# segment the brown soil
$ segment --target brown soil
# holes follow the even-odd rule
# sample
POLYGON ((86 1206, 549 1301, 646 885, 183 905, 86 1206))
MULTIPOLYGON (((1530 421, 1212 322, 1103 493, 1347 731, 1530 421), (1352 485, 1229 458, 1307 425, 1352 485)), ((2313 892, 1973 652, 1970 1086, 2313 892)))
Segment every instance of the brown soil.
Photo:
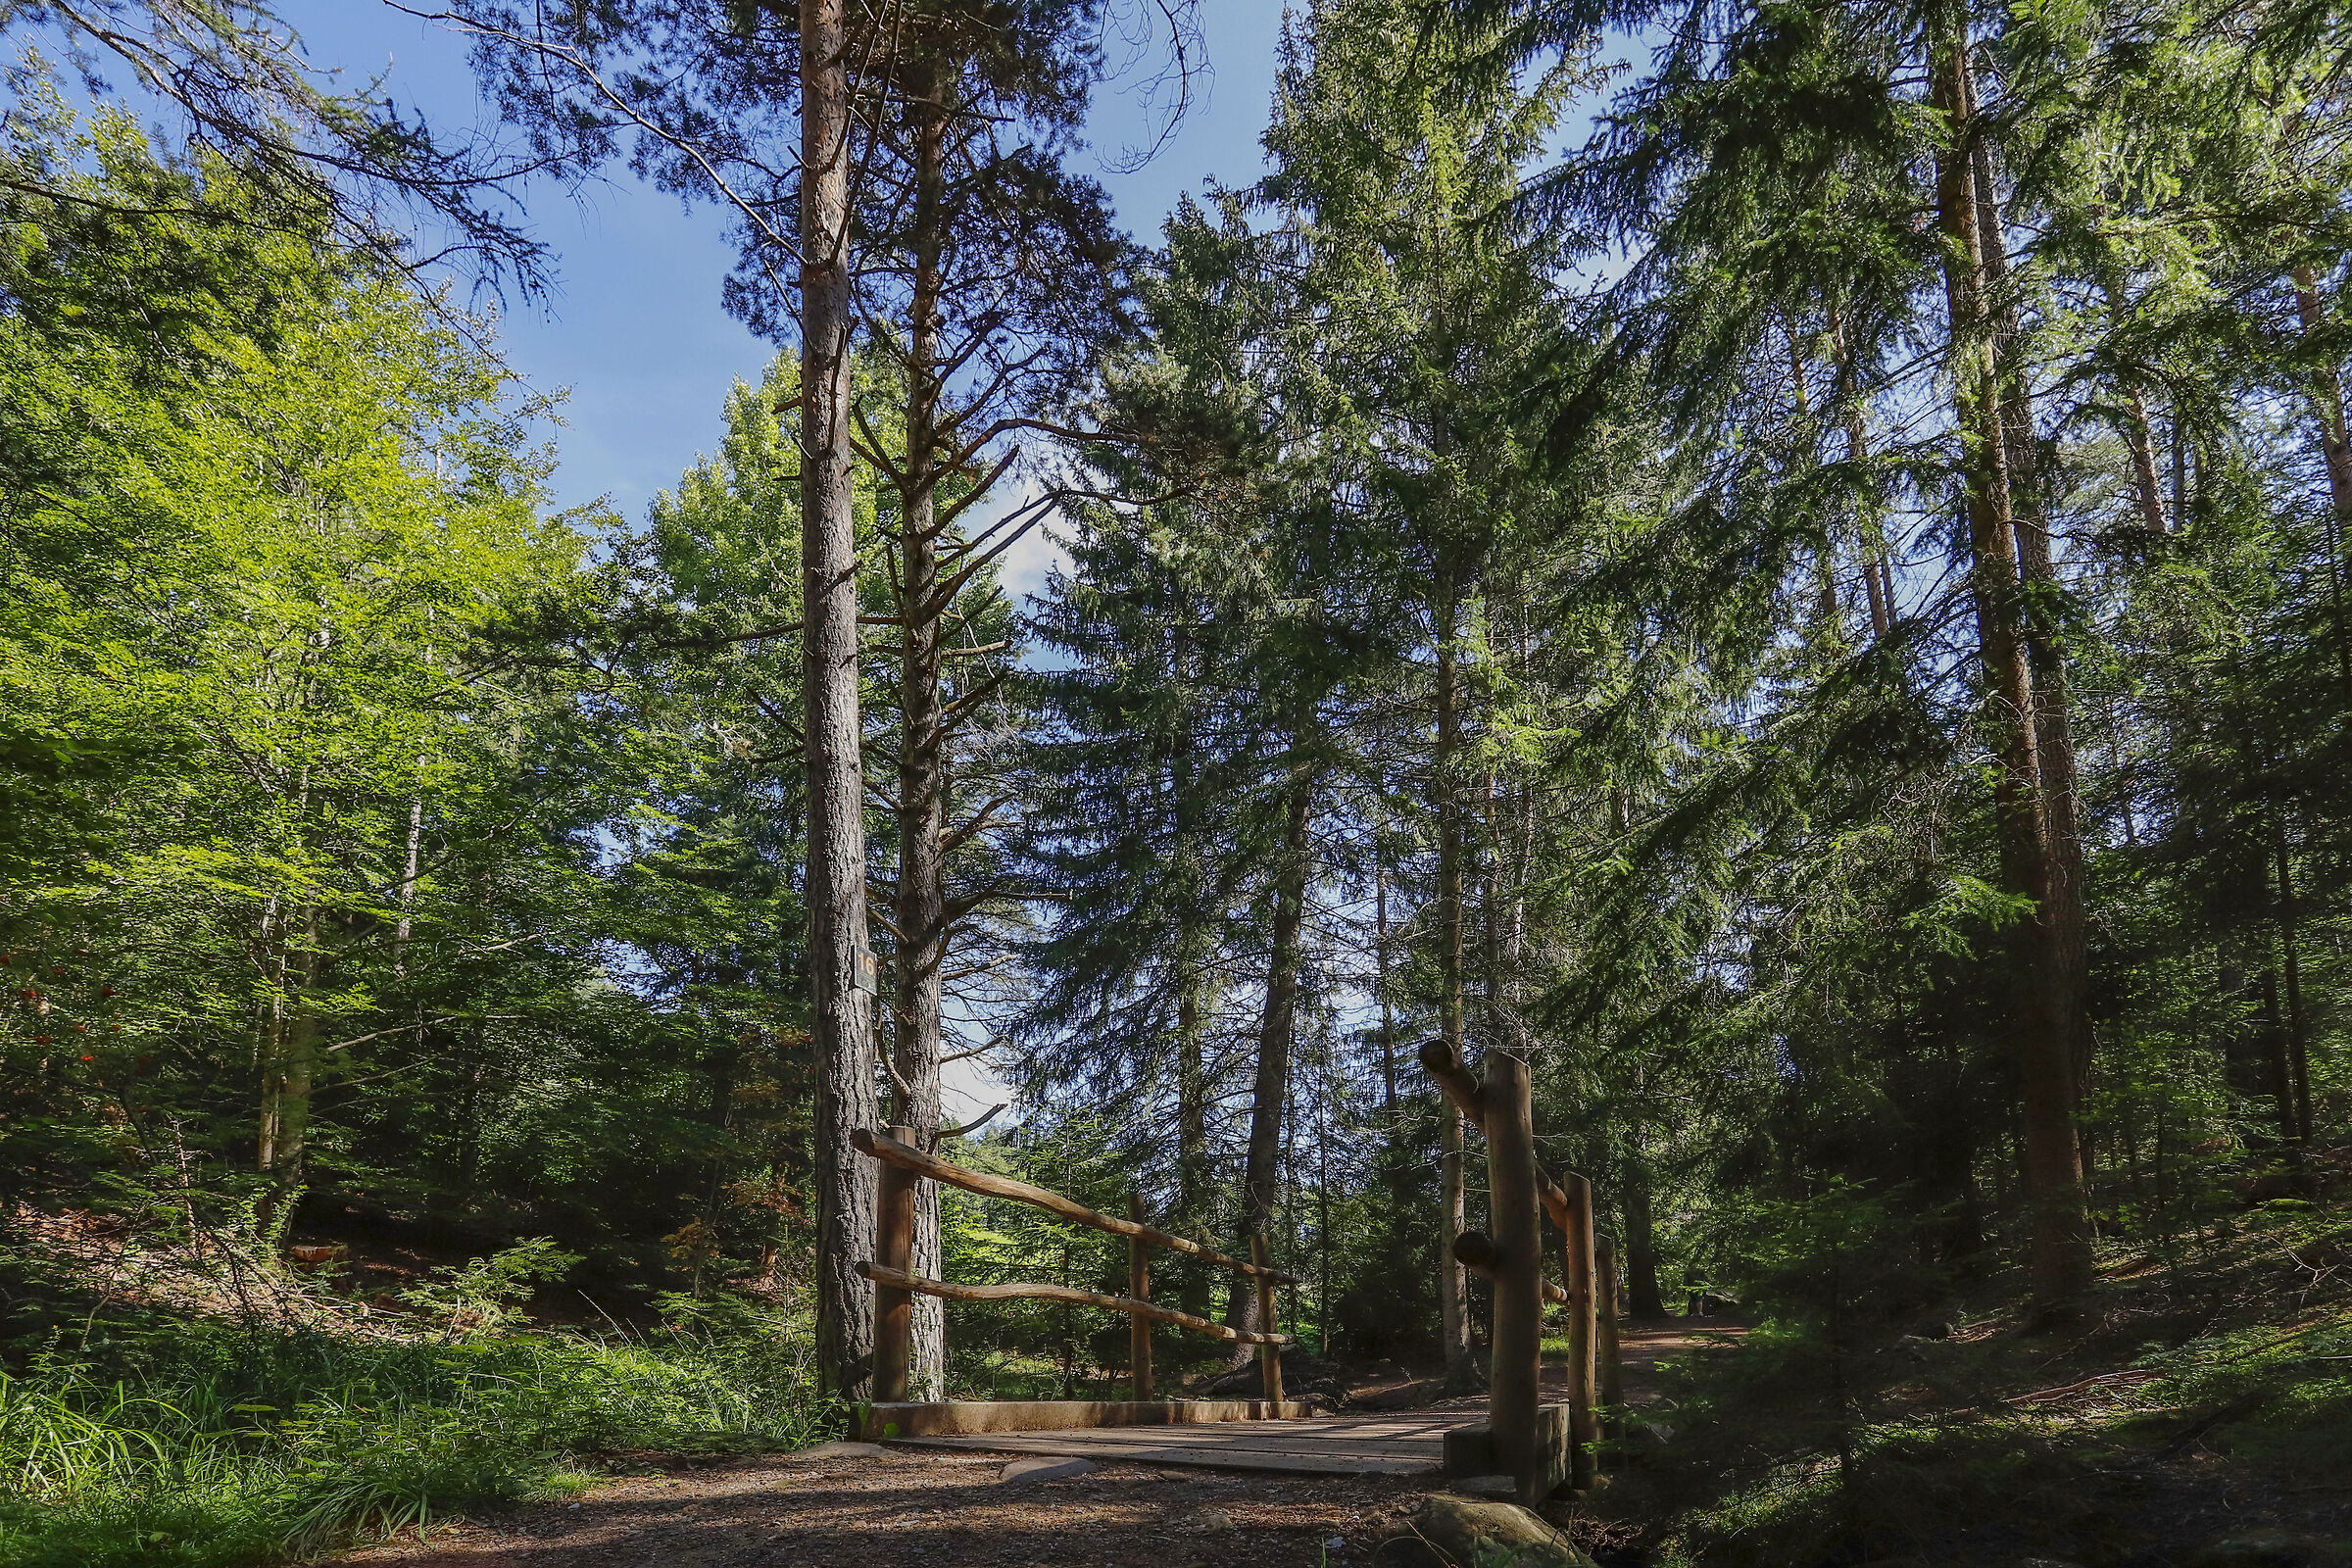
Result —
POLYGON ((1395 1533, 1435 1478, 1276 1477, 1115 1464, 1063 1480, 1000 1481, 1011 1455, 891 1451, 881 1456, 804 1460, 788 1454, 616 1481, 568 1505, 546 1505, 347 1555, 340 1564, 438 1568, 821 1568, 859 1561, 888 1561, 900 1568, 1158 1568, 1366 1562, 1375 1544, 1395 1533))
MULTIPOLYGON (((398 1564, 400 1568, 813 1568, 885 1557, 897 1568, 1194 1568, 1369 1563, 1379 1543, 1398 1536, 1423 1495, 1443 1486, 1436 1476, 1343 1478, 1236 1473, 1110 1463, 1085 1475, 1042 1481, 999 1479, 1016 1455, 894 1449, 877 1456, 771 1455, 679 1466, 661 1474, 618 1477, 568 1504, 545 1504, 348 1554, 341 1568, 398 1564)), ((1642 1374, 1662 1356, 1736 1342, 1740 1326, 1718 1319, 1706 1326, 1628 1327, 1621 1341, 1631 1403, 1652 1396, 1642 1374)), ((1563 1504, 1544 1510, 1591 1548, 1633 1533, 1563 1504)), ((1485 1402, 1474 1396, 1438 1402, 1476 1422, 1485 1402)), ((1565 1368, 1545 1365, 1545 1396, 1558 1397, 1565 1368)))

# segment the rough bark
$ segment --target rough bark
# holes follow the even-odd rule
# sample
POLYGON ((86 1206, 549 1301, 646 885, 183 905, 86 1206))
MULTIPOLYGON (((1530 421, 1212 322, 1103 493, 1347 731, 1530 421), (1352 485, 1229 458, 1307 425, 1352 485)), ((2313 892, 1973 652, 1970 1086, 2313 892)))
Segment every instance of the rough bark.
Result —
MULTIPOLYGON (((943 977, 947 944, 945 747, 937 511, 937 432, 942 389, 937 368, 945 184, 945 120, 935 70, 909 73, 908 112, 913 123, 915 199, 911 234, 912 270, 901 488, 899 859, 894 913, 898 944, 894 1020, 894 1064, 900 1089, 897 1121, 912 1129, 919 1147, 935 1153, 940 1132, 943 977)), ((940 1299, 925 1296, 913 1301, 910 1382, 916 1399, 937 1400, 944 1390, 944 1315, 940 1299)), ((914 1273, 937 1277, 941 1258, 939 1191, 926 1181, 914 1191, 910 1254, 914 1273)))
POLYGON ((1936 157, 1936 202, 1945 247, 1944 277, 1970 559, 1970 578, 1996 754, 1995 811, 2004 877, 2037 911, 2024 926, 2018 1018, 2024 1155, 2032 1214, 2031 1278, 2036 1301, 2051 1307, 2085 1290, 2092 1276, 2090 1236, 2074 1109, 2075 1063, 2064 1013, 2055 1004, 2060 977, 2044 931, 2050 885, 2034 708, 2009 488, 1999 379, 1993 356, 1971 140, 1968 46, 1958 16, 1952 16, 1935 41, 1932 69, 1935 107, 1944 115, 1953 137, 1936 157))
MULTIPOLYGON (((2080 802, 2070 684, 2059 623, 2060 603, 2028 382, 2023 363, 2024 345, 1988 141, 1978 134, 1970 146, 1973 197, 2006 470, 2022 591, 2023 628, 2032 679, 2035 760, 2042 816, 2044 885, 2040 928, 2054 1026, 2068 1043, 2074 1101, 2079 1105, 2086 1090, 2094 1046, 2087 1013, 2086 864, 2080 824, 2080 802)), ((1977 120, 1974 74, 1963 54, 1960 79, 1965 117, 1977 120)))
POLYGON ((847 251, 851 126, 845 0, 802 0, 801 328, 803 337, 800 434, 808 845, 808 887, 812 1035, 816 1057, 817 1362, 821 1386, 845 1398, 865 1398, 871 1389, 873 1341, 870 1290, 854 1265, 873 1255, 876 1188, 875 1168, 850 1148, 849 1134, 876 1125, 875 1058, 867 998, 856 985, 858 956, 867 948, 858 619, 850 426, 852 304, 847 251))
MULTIPOLYGON (((2345 541, 2352 533, 2352 431, 2348 431, 2340 378, 2331 366, 2316 377, 2312 396, 2320 426, 2322 452, 2330 497, 2328 548, 2330 595, 2340 679, 2348 696, 2352 696, 2352 621, 2347 620, 2344 579, 2352 566, 2344 558, 2345 541)), ((2298 324, 2305 339, 2313 338, 2325 325, 2325 313, 2318 294, 2316 274, 2308 265, 2294 269, 2298 324)))

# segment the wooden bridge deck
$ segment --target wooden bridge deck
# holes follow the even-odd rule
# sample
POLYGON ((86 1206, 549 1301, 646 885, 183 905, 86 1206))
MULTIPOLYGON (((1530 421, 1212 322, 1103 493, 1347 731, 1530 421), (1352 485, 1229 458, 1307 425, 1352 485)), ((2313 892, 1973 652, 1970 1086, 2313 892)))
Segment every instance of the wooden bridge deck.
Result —
POLYGON ((1460 1408, 1429 1408, 1404 1412, 1167 1426, 1122 1426, 1054 1431, 1007 1432, 897 1440, 893 1446, 977 1450, 1087 1458, 1099 1463, 1135 1462, 1250 1471, 1277 1471, 1329 1475, 1422 1474, 1440 1469, 1444 1432, 1480 1416, 1460 1408))

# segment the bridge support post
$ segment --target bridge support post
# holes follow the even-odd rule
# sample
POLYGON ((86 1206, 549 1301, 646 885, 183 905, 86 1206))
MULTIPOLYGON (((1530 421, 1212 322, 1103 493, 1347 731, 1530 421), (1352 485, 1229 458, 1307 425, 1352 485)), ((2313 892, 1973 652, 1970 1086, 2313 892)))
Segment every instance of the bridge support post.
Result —
MULTIPOLYGON (((1285 1397, 1279 1345, 1260 1343, 1258 1349, 1263 1397, 1278 1407, 1285 1397)), ((1270 1335, 1276 1332, 1276 1284, 1265 1271, 1249 1277, 1257 1292, 1259 1332, 1270 1335)), ((1268 1243, 1262 1234, 1252 1234, 1250 1238, 1252 1263, 1262 1272, 1270 1269, 1268 1243)))
MULTIPOLYGON (((1130 1316, 1130 1343, 1132 1398, 1139 1402, 1152 1399, 1152 1379, 1150 1319, 1139 1314, 1130 1316)), ((1149 1247, 1140 1237, 1128 1238, 1129 1259, 1129 1297, 1136 1301, 1148 1300, 1150 1288, 1149 1247)), ((1145 1209, 1141 1197, 1130 1193, 1128 1203, 1129 1218, 1139 1225, 1145 1223, 1145 1209)))
MULTIPOLYGON (((876 1403, 904 1402, 908 1398, 913 1314, 913 1295, 906 1290, 879 1286, 875 1287, 874 1397, 876 1403)), ((883 1163, 879 1175, 875 1262, 903 1274, 909 1272, 914 1222, 915 1174, 897 1165, 883 1163)), ((892 1138, 912 1146, 917 1135, 911 1127, 894 1125, 887 1130, 892 1138)))
POLYGON ((1569 1295, 1571 1350, 1568 1373, 1573 1486, 1580 1491, 1591 1489, 1596 1473, 1594 1448, 1599 1437, 1595 1410, 1597 1341, 1596 1262, 1592 1190, 1590 1178, 1571 1173, 1564 1178, 1569 1222, 1564 1239, 1567 1284, 1569 1295))
POLYGON ((1496 1471, 1512 1476, 1522 1501, 1540 1501, 1559 1479, 1540 1438, 1542 1307, 1542 1233, 1528 1063, 1506 1052, 1492 1049, 1486 1055, 1483 1097, 1490 1170, 1490 1208, 1494 1256, 1489 1427, 1491 1449, 1496 1471))
POLYGON ((1619 1279, 1616 1245, 1612 1237, 1601 1236, 1596 1243, 1597 1282, 1596 1347, 1599 1365, 1598 1402, 1606 1414, 1601 1434, 1609 1440, 1617 1440, 1622 1419, 1623 1393, 1618 1327, 1619 1279))

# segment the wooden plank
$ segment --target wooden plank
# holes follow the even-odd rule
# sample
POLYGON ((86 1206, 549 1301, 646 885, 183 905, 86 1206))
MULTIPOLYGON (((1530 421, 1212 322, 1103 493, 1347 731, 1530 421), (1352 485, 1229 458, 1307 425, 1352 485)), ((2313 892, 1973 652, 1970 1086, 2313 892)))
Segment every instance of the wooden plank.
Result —
POLYGON ((1272 1339, 1276 1326, 1275 1287, 1270 1277, 1268 1244, 1263 1234, 1254 1232, 1249 1237, 1252 1259, 1256 1269, 1257 1317, 1262 1333, 1258 1354, 1263 1397, 1278 1404, 1283 1401, 1283 1382, 1278 1340, 1272 1339))
POLYGON ((1600 1372, 1599 1400, 1605 1411, 1603 1437, 1617 1438, 1624 1400, 1622 1355, 1618 1336, 1618 1277, 1615 1239, 1604 1235, 1596 1242, 1597 1285, 1597 1352, 1600 1372))
POLYGON ((1436 1455, 1412 1458, 1334 1452, 1285 1453, 1170 1445, 1141 1449, 1109 1449, 1085 1439, 993 1436, 922 1439, 905 1442, 901 1446, 913 1447, 1010 1452, 1239 1471, 1335 1475, 1408 1475, 1432 1473, 1437 1469, 1436 1455))
POLYGON ((1187 1239, 1134 1221, 1098 1213, 1063 1196, 1015 1179, 971 1171, 929 1155, 886 1134, 857 1128, 850 1137, 853 1148, 869 1156, 925 1177, 980 1195, 1027 1202, 1082 1224, 1116 1235, 1141 1239, 1151 1245, 1186 1252, 1246 1275, 1262 1275, 1281 1285, 1300 1285, 1298 1278, 1247 1263, 1187 1239))
POLYGON ((1568 1177, 1569 1220, 1563 1239, 1570 1295, 1570 1354, 1567 1387, 1571 1425, 1572 1485, 1580 1492, 1589 1490, 1596 1479, 1594 1446, 1599 1439, 1594 1407, 1597 1387, 1597 1322, 1595 1239, 1592 1183, 1584 1176, 1568 1177))
POLYGON ((860 1260, 854 1265, 859 1275, 882 1286, 962 1301, 1020 1299, 1059 1300, 1116 1310, 1167 1322, 1239 1343, 1276 1346, 1293 1343, 1291 1336, 1235 1330, 1226 1325, 1149 1302, 1055 1285, 1037 1283, 1012 1283, 991 1286, 970 1286, 930 1279, 860 1260))
POLYGON ((1290 1421, 1308 1417, 1311 1407, 1300 1400, 1275 1406, 1259 1400, 1091 1401, 1074 1400, 1016 1401, 889 1402, 868 1405, 860 1430, 869 1441, 884 1435, 900 1438, 1128 1427, 1211 1426, 1232 1422, 1290 1421))
POLYGON ((1193 1429, 1146 1428, 1055 1433, 960 1434, 956 1436, 1006 1436, 1028 1440, 1084 1441, 1104 1451, 1137 1451, 1164 1447, 1175 1442, 1191 1447, 1213 1448, 1241 1453, 1255 1452, 1304 1453, 1341 1452, 1402 1458, 1431 1456, 1438 1450, 1443 1439, 1432 1437, 1364 1440, 1343 1437, 1316 1438, 1295 1434, 1288 1437, 1254 1436, 1249 1439, 1228 1439, 1208 1429, 1193 1429))
POLYGON ((1491 1363, 1488 1428, 1495 1469, 1515 1479, 1518 1502, 1533 1506, 1549 1493, 1549 1469, 1537 1429, 1541 1387, 1542 1285, 1542 1215, 1538 1199, 1530 1074, 1526 1060, 1491 1047, 1486 1056, 1483 1101, 1486 1110, 1491 1223, 1494 1231, 1494 1283, 1492 1298, 1491 1363))
MULTIPOLYGON (((1150 1401, 1152 1397, 1151 1318, 1143 1313, 1130 1316, 1131 1396, 1134 1401, 1150 1401)), ((1129 1237, 1129 1297, 1139 1301, 1148 1301, 1150 1292, 1149 1245, 1139 1237, 1129 1237)), ((1131 1193, 1129 1197, 1129 1218, 1140 1226, 1143 1220, 1144 1208, 1141 1197, 1131 1193)))
MULTIPOLYGON (((874 1292, 875 1323, 874 1396, 880 1401, 905 1401, 908 1396, 914 1298, 909 1291, 885 1285, 874 1292)), ((904 1170, 886 1165, 881 1172, 877 1198, 876 1265, 903 1276, 909 1267, 914 1222, 915 1176, 904 1170)), ((910 1139, 916 1135, 911 1127, 895 1126, 891 1133, 910 1139)))

